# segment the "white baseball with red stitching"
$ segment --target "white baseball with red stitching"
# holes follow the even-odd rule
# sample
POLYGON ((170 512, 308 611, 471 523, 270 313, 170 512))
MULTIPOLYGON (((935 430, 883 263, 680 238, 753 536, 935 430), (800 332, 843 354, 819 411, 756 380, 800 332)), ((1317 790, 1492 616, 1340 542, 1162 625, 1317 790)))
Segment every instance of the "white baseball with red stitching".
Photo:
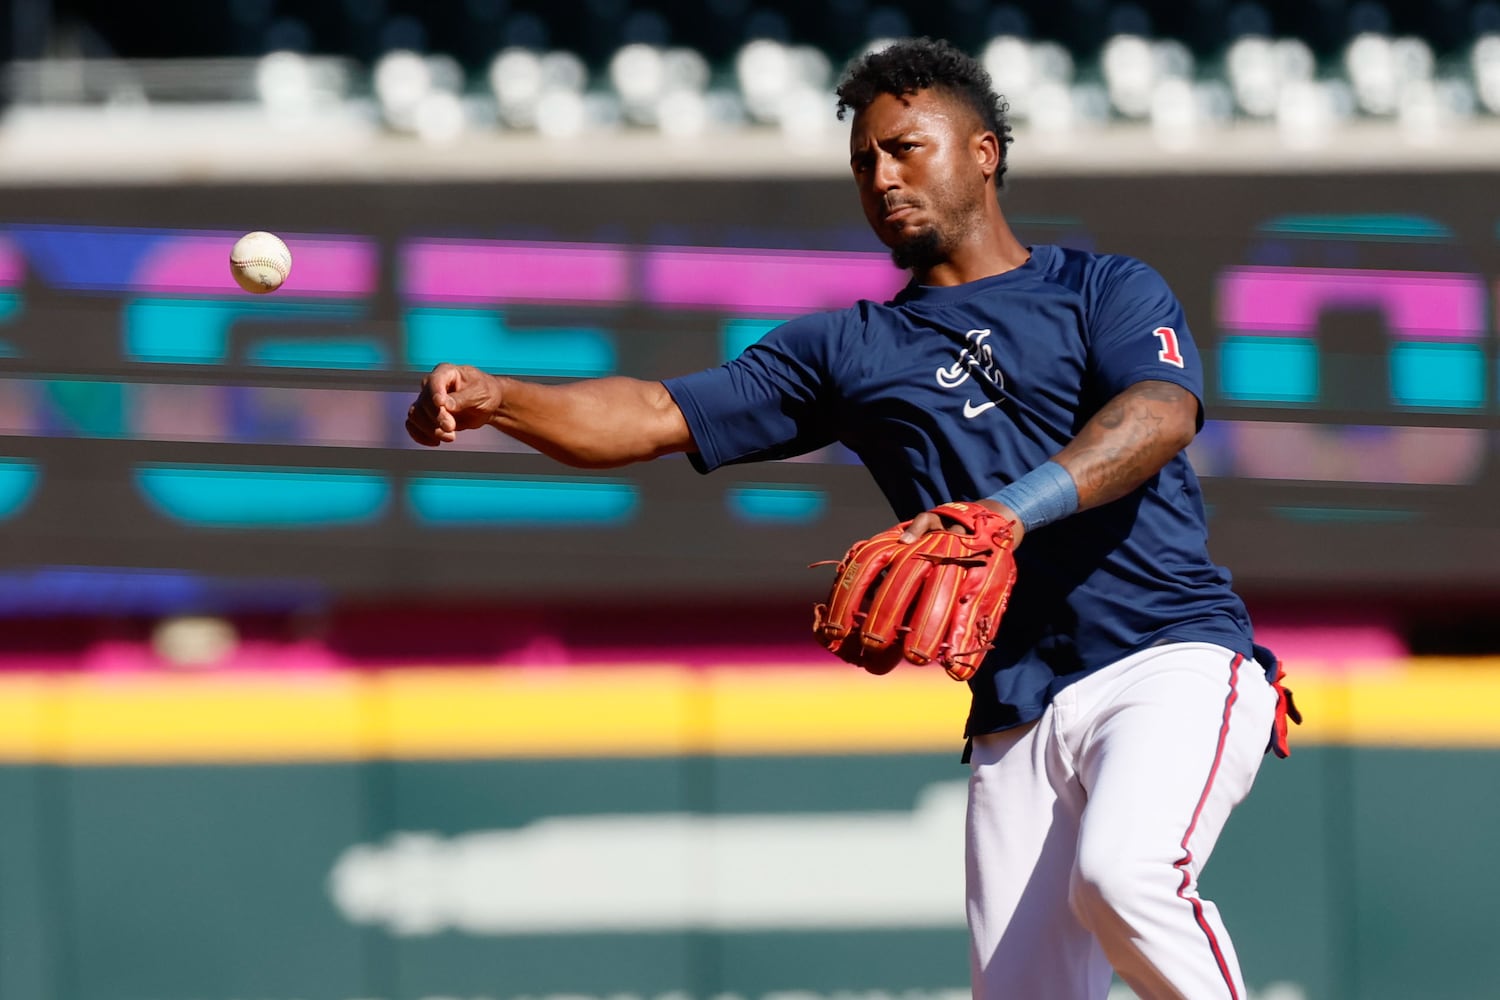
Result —
POLYGON ((257 231, 246 234, 235 243, 230 253, 230 270, 237 284, 247 292, 262 294, 274 291, 289 277, 292 261, 290 251, 283 240, 269 232, 257 231))

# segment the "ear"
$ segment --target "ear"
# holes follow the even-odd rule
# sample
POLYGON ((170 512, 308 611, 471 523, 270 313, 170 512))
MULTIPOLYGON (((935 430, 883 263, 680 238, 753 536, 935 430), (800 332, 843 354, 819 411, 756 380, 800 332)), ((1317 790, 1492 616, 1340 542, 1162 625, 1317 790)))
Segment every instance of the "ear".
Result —
POLYGON ((998 138, 994 132, 986 130, 975 134, 970 141, 971 151, 986 181, 993 179, 998 171, 1002 161, 1003 151, 998 138))

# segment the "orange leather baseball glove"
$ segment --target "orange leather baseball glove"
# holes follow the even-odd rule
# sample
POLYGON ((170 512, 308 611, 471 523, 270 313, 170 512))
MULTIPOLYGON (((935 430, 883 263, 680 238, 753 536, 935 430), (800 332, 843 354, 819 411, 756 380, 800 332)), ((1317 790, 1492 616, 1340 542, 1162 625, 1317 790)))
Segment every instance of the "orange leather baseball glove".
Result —
POLYGON ((946 522, 967 530, 933 530, 906 544, 899 541, 910 520, 854 544, 841 560, 812 564, 837 566, 836 577, 827 602, 815 606, 814 635, 832 653, 871 672, 884 674, 903 661, 921 665, 936 661, 956 680, 968 680, 978 669, 998 630, 1016 576, 1010 521, 975 503, 951 502, 931 509, 946 522))

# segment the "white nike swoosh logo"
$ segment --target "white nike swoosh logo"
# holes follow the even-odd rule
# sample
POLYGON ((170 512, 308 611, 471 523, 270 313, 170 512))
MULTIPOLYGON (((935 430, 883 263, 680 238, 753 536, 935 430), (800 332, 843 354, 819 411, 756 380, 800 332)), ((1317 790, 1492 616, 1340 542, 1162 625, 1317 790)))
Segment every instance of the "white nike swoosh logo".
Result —
POLYGON ((970 400, 966 400, 962 411, 965 417, 971 419, 980 414, 998 405, 998 401, 988 401, 976 406, 970 400))

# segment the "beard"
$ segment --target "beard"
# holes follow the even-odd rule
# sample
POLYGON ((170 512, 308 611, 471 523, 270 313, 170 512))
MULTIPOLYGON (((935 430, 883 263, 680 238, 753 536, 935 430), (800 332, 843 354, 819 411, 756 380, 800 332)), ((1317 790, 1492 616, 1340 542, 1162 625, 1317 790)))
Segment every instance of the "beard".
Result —
POLYGON ((914 234, 898 245, 891 248, 891 258, 897 267, 906 270, 924 271, 942 263, 946 258, 946 249, 942 235, 935 227, 929 227, 914 234))

